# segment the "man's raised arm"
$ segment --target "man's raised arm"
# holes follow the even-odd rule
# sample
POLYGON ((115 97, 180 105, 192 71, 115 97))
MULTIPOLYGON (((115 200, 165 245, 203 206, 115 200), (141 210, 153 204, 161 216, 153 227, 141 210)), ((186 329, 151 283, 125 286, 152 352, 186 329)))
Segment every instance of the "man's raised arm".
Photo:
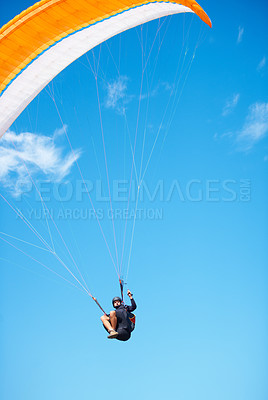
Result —
POLYGON ((137 307, 135 300, 134 300, 131 292, 130 291, 129 289, 127 292, 127 293, 131 301, 131 306, 127 306, 127 308, 129 312, 133 312, 137 307))

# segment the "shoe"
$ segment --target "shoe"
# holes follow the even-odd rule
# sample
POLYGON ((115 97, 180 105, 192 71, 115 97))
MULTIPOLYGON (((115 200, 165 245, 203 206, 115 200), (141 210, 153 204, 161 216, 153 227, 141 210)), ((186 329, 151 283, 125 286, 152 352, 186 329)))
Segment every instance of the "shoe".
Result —
POLYGON ((113 339, 117 337, 118 336, 118 332, 117 332, 113 330, 112 329, 109 333, 109 334, 108 338, 111 339, 113 339))

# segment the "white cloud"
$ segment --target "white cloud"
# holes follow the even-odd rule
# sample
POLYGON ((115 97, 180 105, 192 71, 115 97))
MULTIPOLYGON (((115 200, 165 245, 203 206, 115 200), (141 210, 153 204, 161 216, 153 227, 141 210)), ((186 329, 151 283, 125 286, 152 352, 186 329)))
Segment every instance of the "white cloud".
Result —
POLYGON ((62 136, 66 133, 68 128, 66 124, 62 124, 64 125, 62 127, 55 130, 53 136, 53 138, 54 140, 61 136, 62 136))
POLYGON ((257 103, 252 104, 249 108, 248 114, 246 118, 245 122, 242 128, 237 135, 237 139, 242 146, 243 150, 247 150, 251 149, 254 145, 256 143, 265 137, 268 133, 268 103, 257 103))
MULTIPOLYGON (((74 163, 80 157, 80 151, 76 150, 68 153, 63 148, 56 144, 56 140, 61 130, 57 130, 52 137, 26 132, 16 134, 15 132, 9 131, 3 136, 0 142, 0 182, 4 187, 9 189, 14 197, 18 197, 20 195, 31 186, 31 176, 36 182, 36 177, 41 175, 51 182, 59 182, 69 174, 74 163)), ((68 129, 65 125, 64 129, 68 129)))
POLYGON ((222 114, 224 116, 226 116, 230 114, 234 109, 237 105, 240 97, 240 94, 234 94, 231 99, 227 100, 227 101, 223 109, 222 114))
POLYGON ((265 67, 266 63, 266 61, 267 61, 265 56, 264 56, 259 63, 257 67, 257 71, 259 71, 259 72, 265 67))
POLYGON ((237 44, 239 44, 242 40, 244 32, 244 28, 240 26, 239 25, 238 31, 237 44))
MULTIPOLYGON (((107 93, 105 101, 105 106, 115 110, 119 113, 124 115, 126 108, 127 104, 134 98, 139 98, 138 96, 131 95, 127 93, 128 85, 129 78, 125 76, 119 76, 118 78, 112 81, 107 84, 107 93)), ((140 99, 143 100, 148 98, 157 96, 161 91, 172 92, 173 88, 168 82, 164 81, 164 82, 160 83, 154 88, 150 91, 142 93, 140 99)))
POLYGON ((165 81, 158 83, 155 88, 154 88, 150 91, 146 92, 141 95, 141 100, 147 99, 147 98, 151 97, 151 98, 163 93, 164 92, 172 93, 174 90, 174 85, 172 86, 169 82, 165 81))
POLYGON ((105 104, 107 108, 111 108, 116 110, 118 112, 124 114, 126 106, 126 104, 130 102, 131 100, 131 96, 127 94, 127 86, 128 78, 125 76, 119 76, 118 79, 114 80, 107 85, 107 95, 105 104))

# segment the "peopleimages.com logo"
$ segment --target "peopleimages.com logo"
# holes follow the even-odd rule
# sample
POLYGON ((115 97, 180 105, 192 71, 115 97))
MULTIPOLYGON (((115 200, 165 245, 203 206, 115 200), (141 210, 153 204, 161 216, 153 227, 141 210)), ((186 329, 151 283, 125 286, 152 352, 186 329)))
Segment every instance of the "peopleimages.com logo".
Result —
POLYGON ((107 180, 98 180, 94 181, 90 180, 82 181, 82 180, 62 182, 53 184, 48 181, 41 181, 38 185, 38 193, 33 186, 29 186, 17 200, 22 201, 25 195, 35 191, 35 201, 43 201, 47 203, 51 201, 60 203, 74 201, 78 204, 83 203, 90 198, 94 204, 115 203, 138 202, 139 204, 144 203, 167 203, 176 201, 183 202, 249 202, 251 199, 251 181, 248 179, 208 179, 204 180, 200 179, 192 179, 185 182, 175 179, 168 181, 161 178, 152 184, 144 181, 139 185, 134 181, 117 179, 110 182, 110 190, 108 190, 107 180))
MULTIPOLYGON (((188 202, 194 203, 207 202, 216 203, 249 202, 251 198, 251 181, 247 179, 222 179, 192 179, 186 182, 175 179, 168 182, 162 178, 153 184, 147 184, 144 180, 140 186, 135 181, 119 180, 111 180, 109 192, 107 182, 101 180, 91 181, 80 181, 59 183, 55 184, 47 181, 39 182, 37 191, 35 187, 30 188, 17 200, 24 208, 29 192, 34 192, 36 203, 27 210, 23 209, 28 219, 37 220, 49 219, 66 220, 101 220, 106 219, 115 220, 162 220, 164 216, 164 211, 168 208, 168 204, 178 204, 188 202)), ((21 218, 18 213, 17 218, 21 218)))

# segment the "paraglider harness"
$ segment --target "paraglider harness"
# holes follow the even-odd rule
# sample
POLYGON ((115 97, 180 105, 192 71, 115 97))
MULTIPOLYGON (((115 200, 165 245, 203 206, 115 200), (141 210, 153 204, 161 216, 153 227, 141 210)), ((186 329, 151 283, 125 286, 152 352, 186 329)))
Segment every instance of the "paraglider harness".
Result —
MULTIPOLYGON (((135 330, 136 319, 136 315, 132 313, 127 311, 127 307, 124 303, 123 298, 123 287, 124 283, 123 280, 120 279, 119 281, 121 293, 122 303, 124 305, 127 315, 127 317, 130 323, 129 328, 130 326, 130 332, 133 332, 134 328, 135 330)), ((92 298, 98 306, 106 316, 109 316, 109 314, 107 314, 101 306, 96 298, 92 296, 92 298)))
POLYGON ((128 316, 130 323, 130 331, 132 332, 135 328, 136 319, 136 315, 132 313, 128 313, 130 312, 126 313, 128 314, 128 316))

